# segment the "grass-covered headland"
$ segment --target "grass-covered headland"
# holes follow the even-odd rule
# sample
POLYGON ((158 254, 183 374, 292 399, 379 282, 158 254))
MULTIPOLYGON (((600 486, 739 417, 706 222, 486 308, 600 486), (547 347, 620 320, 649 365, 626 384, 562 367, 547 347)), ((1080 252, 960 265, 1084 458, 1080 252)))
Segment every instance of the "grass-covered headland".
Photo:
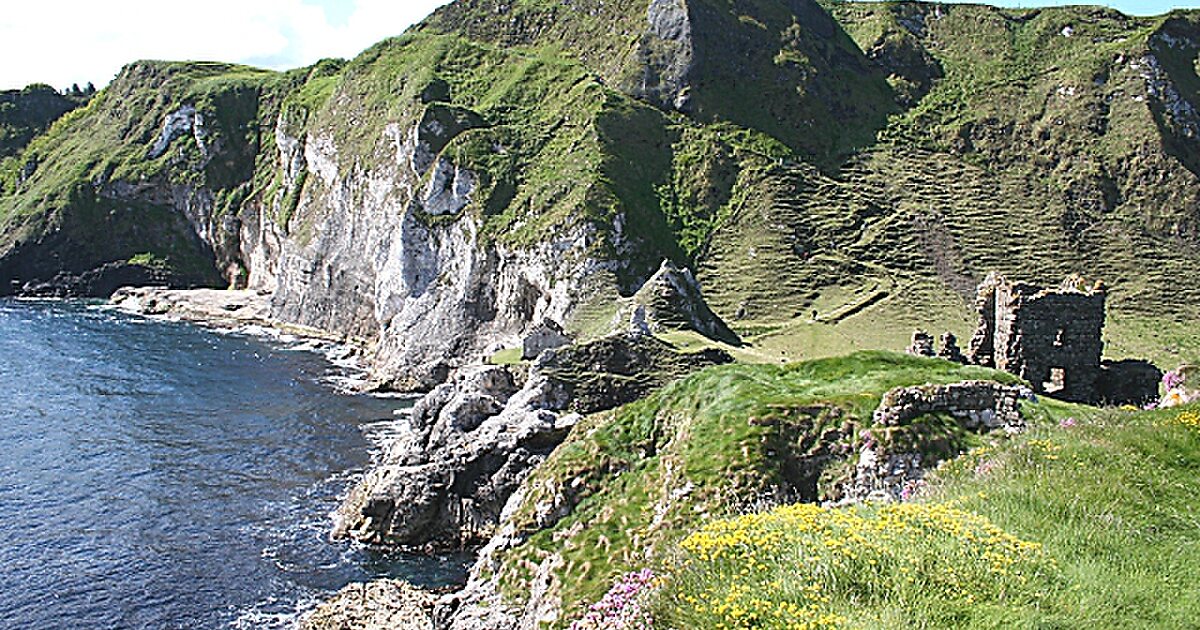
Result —
POLYGON ((1137 412, 1108 410, 1059 418, 1024 435, 976 449, 942 467, 911 503, 827 508, 802 503, 709 522, 683 539, 670 561, 655 567, 657 580, 624 601, 657 627, 752 628, 1108 628, 1127 627, 1190 628, 1200 616, 1200 551, 1195 499, 1200 488, 1200 411, 1190 409, 1137 412))
POLYGON ((1195 500, 1200 444, 1196 411, 1107 412, 1043 427, 1026 436, 975 451, 943 468, 914 503, 829 509, 800 504, 708 524, 685 539, 681 547, 682 568, 673 572, 653 601, 657 615, 669 627, 859 627, 1188 628, 1199 618, 1195 500))
MULTIPOLYGON (((552 557, 565 612, 558 624, 578 628, 978 628, 1191 627, 1200 616, 1200 523, 1194 506, 1200 487, 1200 413, 1189 407, 1148 411, 1086 408, 1042 398, 1022 405, 1030 429, 1020 435, 961 435, 964 454, 945 461, 900 503, 826 507, 811 500, 774 503, 760 480, 777 481, 799 462, 813 461, 812 434, 829 436, 832 424, 797 420, 835 417, 845 445, 870 426, 870 412, 882 392, 895 386, 982 376, 979 369, 885 353, 862 354, 782 366, 724 366, 705 370, 643 401, 589 419, 531 480, 522 518, 532 526, 536 511, 568 495, 569 513, 503 556, 504 584, 519 590, 539 564, 552 557), (786 447, 788 431, 801 448, 786 447), (763 422, 773 415, 794 423, 763 422)), ((823 483, 833 484, 846 469, 837 455, 824 460, 823 483)), ((943 444, 930 433, 947 425, 928 419, 913 433, 926 436, 926 445, 943 444)))

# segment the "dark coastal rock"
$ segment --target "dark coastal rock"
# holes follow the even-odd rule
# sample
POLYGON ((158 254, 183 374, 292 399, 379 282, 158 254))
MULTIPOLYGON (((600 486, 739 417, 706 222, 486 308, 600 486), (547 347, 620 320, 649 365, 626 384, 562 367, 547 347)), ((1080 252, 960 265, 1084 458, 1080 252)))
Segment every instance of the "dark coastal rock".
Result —
POLYGON ((726 352, 712 351, 688 355, 677 353, 667 344, 652 337, 624 334, 542 353, 519 390, 514 374, 502 365, 465 368, 416 403, 399 437, 379 464, 365 475, 339 507, 334 535, 367 542, 409 546, 458 547, 480 543, 492 536, 506 502, 531 470, 543 461, 566 437, 581 416, 627 403, 690 371, 733 360, 726 352))
POLYGON ((175 279, 169 271, 149 266, 122 262, 111 262, 79 274, 60 272, 48 281, 26 283, 14 292, 25 297, 46 297, 61 298, 84 297, 107 298, 120 288, 127 286, 171 285, 175 279))

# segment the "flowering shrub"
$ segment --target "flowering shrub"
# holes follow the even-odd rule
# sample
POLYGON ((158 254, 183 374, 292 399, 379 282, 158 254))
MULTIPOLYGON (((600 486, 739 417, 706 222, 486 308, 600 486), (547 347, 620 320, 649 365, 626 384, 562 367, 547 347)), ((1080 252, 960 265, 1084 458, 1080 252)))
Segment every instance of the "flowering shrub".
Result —
POLYGON ((628 573, 616 582, 600 601, 592 604, 584 617, 572 623, 571 630, 652 630, 654 621, 645 606, 645 602, 648 596, 660 582, 649 568, 641 571, 628 573))
POLYGON ((1173 423, 1185 426, 1196 430, 1200 430, 1200 414, 1195 411, 1184 411, 1176 416, 1172 421, 1173 423))
POLYGON ((1169 391, 1178 387, 1183 384, 1184 378, 1181 372, 1177 370, 1174 370, 1165 372, 1162 378, 1162 384, 1165 391, 1169 391))
POLYGON ((884 506, 848 508, 826 508, 810 504, 789 505, 768 512, 713 522, 684 539, 685 564, 671 586, 679 592, 670 594, 688 613, 675 621, 709 628, 839 628, 849 622, 839 611, 851 610, 864 599, 912 601, 905 593, 919 591, 923 596, 971 603, 988 600, 997 601, 1038 590, 1025 588, 1029 581, 1043 578, 1055 565, 1038 543, 1024 541, 1001 530, 984 517, 946 504, 897 503, 884 506))

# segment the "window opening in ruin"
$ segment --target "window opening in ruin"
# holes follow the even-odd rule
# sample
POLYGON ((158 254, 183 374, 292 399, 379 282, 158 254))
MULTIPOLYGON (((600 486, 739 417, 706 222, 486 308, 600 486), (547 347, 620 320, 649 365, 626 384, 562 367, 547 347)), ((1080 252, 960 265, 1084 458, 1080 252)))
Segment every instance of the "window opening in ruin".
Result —
POLYGON ((1065 342, 1065 329, 1059 329, 1055 337, 1053 344, 1056 347, 1062 347, 1065 342))
POLYGON ((1065 368, 1054 367, 1050 369, 1049 380, 1043 383, 1043 390, 1047 393, 1054 393, 1062 391, 1065 387, 1065 368))

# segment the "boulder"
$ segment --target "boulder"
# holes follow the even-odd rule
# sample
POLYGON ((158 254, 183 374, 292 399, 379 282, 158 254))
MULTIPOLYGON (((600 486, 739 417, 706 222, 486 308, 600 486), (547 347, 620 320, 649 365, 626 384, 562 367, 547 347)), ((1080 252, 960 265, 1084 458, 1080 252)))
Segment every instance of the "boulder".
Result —
POLYGON ((546 318, 531 330, 522 340, 522 360, 529 360, 536 359, 543 351, 568 345, 571 341, 558 323, 546 318))

